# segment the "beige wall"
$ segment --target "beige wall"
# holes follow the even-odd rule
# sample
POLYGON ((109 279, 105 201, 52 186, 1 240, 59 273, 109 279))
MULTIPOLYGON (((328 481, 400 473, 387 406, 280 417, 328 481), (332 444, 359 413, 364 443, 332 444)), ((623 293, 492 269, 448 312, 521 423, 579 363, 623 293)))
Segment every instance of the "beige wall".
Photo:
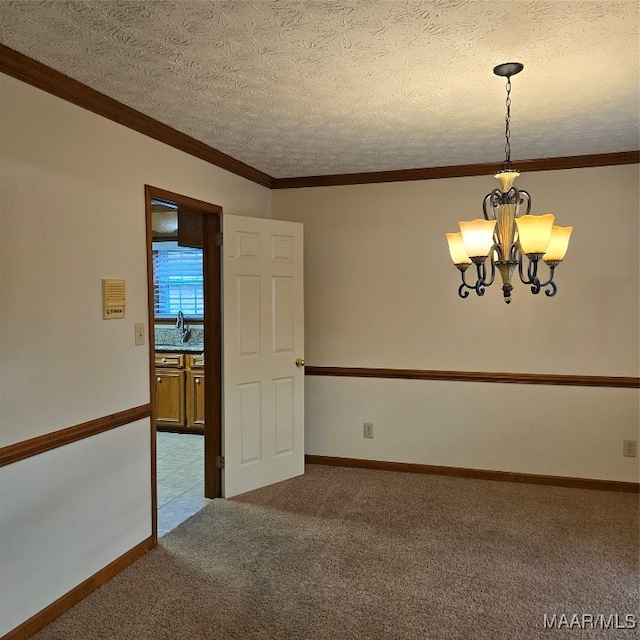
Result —
MULTIPOLYGON (((490 177, 280 190, 273 191, 273 217, 305 223, 306 362, 310 365, 627 376, 639 376, 638 274, 639 198, 638 165, 522 174, 518 186, 532 193, 533 213, 555 212, 559 224, 576 227, 567 258, 557 271, 558 296, 533 296, 523 284, 515 284, 512 305, 506 306, 497 283, 482 297, 458 298, 459 273, 450 262, 444 233, 456 230, 458 220, 480 217, 482 197, 499 183, 490 177)), ((638 438, 638 390, 558 388, 452 382, 367 381, 339 378, 307 378, 306 453, 573 476, 638 480, 638 459, 622 458, 622 438, 638 438), (362 439, 362 421, 376 423, 374 440, 362 439)))
POLYGON ((0 391, 1 414, 0 447, 150 401, 147 346, 134 347, 134 323, 147 320, 144 185, 148 184, 223 206, 225 214, 270 217, 270 194, 269 190, 5 76, 0 76, 1 211, 0 244, 1 253, 0 310, 2 317, 2 366, 8 373, 0 391), (124 278, 127 285, 127 312, 124 320, 103 321, 101 311, 101 278, 124 278))
MULTIPOLYGON (((269 190, 162 144, 6 76, 0 76, 0 447, 149 402, 148 346, 134 346, 134 322, 147 322, 144 184, 148 184, 223 206, 225 214, 270 217, 271 198, 269 190), (103 321, 101 311, 101 279, 124 278, 127 286, 126 319, 103 321)), ((151 534, 151 517, 149 420, 143 421, 0 469, 0 636, 151 534), (32 552, 37 546, 45 555, 32 552)))
POLYGON ((144 419, 0 468, 0 636, 47 606, 145 539, 150 535, 151 501, 149 443, 150 423, 144 419))

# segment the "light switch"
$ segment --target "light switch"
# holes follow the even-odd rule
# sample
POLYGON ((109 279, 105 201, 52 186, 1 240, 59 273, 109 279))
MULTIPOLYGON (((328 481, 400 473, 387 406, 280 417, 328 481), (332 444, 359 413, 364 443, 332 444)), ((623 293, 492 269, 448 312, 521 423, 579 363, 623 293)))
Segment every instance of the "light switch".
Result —
POLYGON ((135 345, 137 346, 145 344, 145 322, 140 322, 134 324, 135 332, 135 345))

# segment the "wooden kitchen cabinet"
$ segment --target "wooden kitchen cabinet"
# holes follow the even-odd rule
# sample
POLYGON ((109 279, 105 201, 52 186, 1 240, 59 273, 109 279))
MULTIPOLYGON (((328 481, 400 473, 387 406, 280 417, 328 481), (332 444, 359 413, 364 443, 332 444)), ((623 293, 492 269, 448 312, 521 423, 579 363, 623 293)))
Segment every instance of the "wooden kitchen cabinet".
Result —
POLYGON ((157 352, 155 356, 156 390, 156 425, 164 431, 193 432, 204 433, 204 358, 202 354, 190 354, 157 352))
POLYGON ((156 424, 160 426, 184 426, 185 422, 185 370, 179 369, 156 367, 155 373, 156 405, 156 424))
POLYGON ((186 427, 204 427, 204 372, 191 370, 186 372, 186 427))
POLYGON ((183 369, 184 367, 185 355, 181 353, 173 353, 157 352, 155 355, 155 363, 156 367, 170 367, 174 368, 183 369))

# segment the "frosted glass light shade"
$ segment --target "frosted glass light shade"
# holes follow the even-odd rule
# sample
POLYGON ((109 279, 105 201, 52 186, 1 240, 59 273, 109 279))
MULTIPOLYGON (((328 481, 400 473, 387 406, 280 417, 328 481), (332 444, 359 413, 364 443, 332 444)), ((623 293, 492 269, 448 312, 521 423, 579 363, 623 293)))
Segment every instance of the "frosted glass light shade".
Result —
POLYGON ((455 233, 447 233, 446 236, 452 261, 455 265, 464 264, 470 264, 471 261, 466 252, 463 245, 461 232, 455 233))
POLYGON ((518 228, 519 240, 523 253, 528 254, 545 253, 549 244, 552 232, 553 223, 555 219, 554 215, 550 214, 538 215, 540 216, 526 215, 516 219, 516 223, 518 228))
POLYGON ((469 222, 459 222, 459 226, 461 230, 462 241, 466 254, 471 258, 488 256, 493 245, 493 235, 496 222, 479 219, 469 222))
POLYGON ((569 242, 573 227, 562 227, 554 225, 552 229, 551 239, 542 260, 549 261, 562 261, 567 251, 569 242))
POLYGON ((172 233, 176 231, 178 227, 178 223, 177 211, 152 211, 152 230, 159 233, 172 233))

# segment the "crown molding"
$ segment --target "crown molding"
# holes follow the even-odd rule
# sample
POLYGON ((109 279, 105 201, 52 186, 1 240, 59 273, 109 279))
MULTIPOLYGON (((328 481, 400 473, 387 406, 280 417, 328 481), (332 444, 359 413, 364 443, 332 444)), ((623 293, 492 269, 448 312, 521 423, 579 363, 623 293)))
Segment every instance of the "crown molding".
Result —
MULTIPOLYGON (((274 178, 244 163, 97 91, 19 52, 0 44, 0 72, 17 79, 170 146, 263 186, 273 189, 285 189, 307 187, 349 185, 493 175, 499 167, 496 163, 473 164, 386 171, 283 178, 274 178)), ((621 152, 524 160, 516 161, 517 168, 528 172, 632 164, 640 163, 640 150, 621 152)))
POLYGON ((259 184, 270 188, 273 180, 270 176, 246 164, 105 95, 33 59, 3 45, 0 45, 0 71, 10 76, 154 139, 202 160, 259 184))
MULTIPOLYGON (((337 186, 437 179, 486 175, 494 175, 500 168, 499 163, 472 164, 387 171, 286 178, 273 178, 272 189, 284 189, 326 186, 337 186)), ((640 150, 629 151, 586 155, 557 157, 514 161, 515 168, 523 172, 545 171, 630 164, 640 163, 640 150)))

